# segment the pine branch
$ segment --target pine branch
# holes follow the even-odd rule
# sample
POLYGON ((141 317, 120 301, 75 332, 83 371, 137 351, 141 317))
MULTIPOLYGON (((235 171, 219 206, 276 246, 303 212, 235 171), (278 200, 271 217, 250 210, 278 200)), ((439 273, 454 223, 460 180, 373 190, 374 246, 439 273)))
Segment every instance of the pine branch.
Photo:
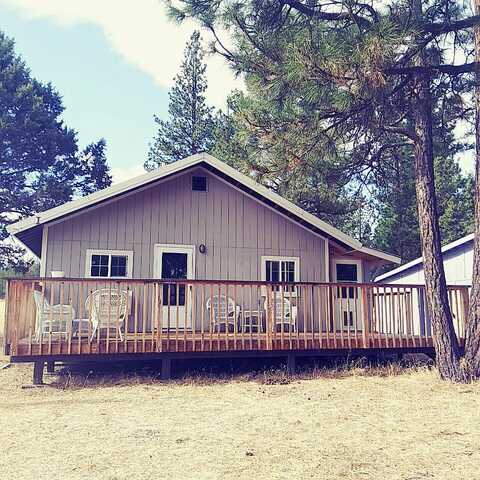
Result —
MULTIPOLYGON (((367 28, 371 26, 371 21, 361 15, 348 12, 322 12, 319 8, 311 7, 297 0, 283 0, 283 4, 288 6, 307 16, 318 20, 335 21, 343 21, 350 20, 356 22, 357 24, 367 28)), ((368 11, 373 11, 375 14, 374 18, 376 18, 376 13, 374 9, 364 4, 359 4, 364 8, 368 7, 368 11)))
POLYGON ((467 73, 473 73, 475 70, 476 62, 472 62, 467 64, 457 65, 433 65, 421 66, 399 67, 391 67, 384 70, 387 75, 413 75, 421 73, 430 72, 437 72, 444 73, 451 76, 456 76, 467 73))
POLYGON ((431 33, 435 35, 440 35, 467 29, 474 27, 476 25, 480 24, 480 15, 476 15, 457 21, 441 23, 427 23, 423 25, 423 31, 431 33))

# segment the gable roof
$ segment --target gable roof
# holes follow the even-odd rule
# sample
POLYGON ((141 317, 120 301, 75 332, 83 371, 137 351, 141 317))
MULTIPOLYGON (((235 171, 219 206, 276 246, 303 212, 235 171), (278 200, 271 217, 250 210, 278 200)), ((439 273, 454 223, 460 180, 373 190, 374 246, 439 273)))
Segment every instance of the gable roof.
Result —
MULTIPOLYGON (((383 281, 402 273, 406 272, 417 266, 423 267, 423 257, 420 257, 397 268, 383 274, 375 278, 375 282, 383 281)), ((474 233, 468 235, 446 245, 441 249, 443 255, 444 254, 473 240, 474 238, 474 233)))
MULTIPOLYGON (((276 208, 286 215, 291 217, 313 231, 333 240, 345 248, 360 252, 393 263, 401 263, 399 258, 384 252, 365 247, 357 240, 332 226, 306 211, 221 161, 206 153, 199 153, 167 165, 83 197, 26 218, 8 226, 7 231, 28 246, 29 239, 41 237, 40 227, 44 224, 55 221, 138 189, 143 188, 160 180, 182 172, 192 167, 199 166, 203 167, 215 174, 226 179, 251 195, 276 208)), ((37 256, 39 252, 32 249, 37 256)))

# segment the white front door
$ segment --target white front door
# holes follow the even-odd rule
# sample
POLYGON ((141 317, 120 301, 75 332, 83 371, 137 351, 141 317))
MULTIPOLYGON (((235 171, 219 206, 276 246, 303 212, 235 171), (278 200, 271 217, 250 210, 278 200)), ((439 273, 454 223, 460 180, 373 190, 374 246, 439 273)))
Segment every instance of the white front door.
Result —
MULTIPOLYGON (((162 279, 194 279, 194 257, 195 247, 187 245, 155 245, 155 277, 162 279)), ((161 295, 162 309, 162 327, 166 329, 187 328, 191 327, 192 323, 191 300, 191 288, 187 285, 180 285, 173 283, 167 283, 162 286, 159 293, 161 295)))
MULTIPOLYGON (((360 289, 351 285, 334 289, 334 295, 335 299, 334 306, 334 314, 336 330, 362 330, 361 293, 360 289)), ((362 265, 361 260, 347 259, 334 259, 334 282, 339 283, 354 284, 362 281, 362 265)))

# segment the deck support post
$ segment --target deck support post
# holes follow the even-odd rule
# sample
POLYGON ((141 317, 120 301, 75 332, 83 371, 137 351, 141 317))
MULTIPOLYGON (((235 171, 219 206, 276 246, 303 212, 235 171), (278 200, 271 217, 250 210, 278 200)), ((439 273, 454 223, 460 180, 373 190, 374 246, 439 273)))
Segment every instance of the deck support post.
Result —
POLYGON ((55 372, 55 363, 54 361, 50 361, 46 363, 46 370, 48 374, 54 374, 55 372))
POLYGON ((33 376, 33 385, 42 385, 43 383, 44 362, 42 361, 35 361, 34 363, 33 376))
POLYGON ((169 357, 164 357, 166 358, 162 358, 161 365, 161 379, 164 380, 169 380, 171 377, 171 358, 169 357))
POLYGON ((288 354, 287 357, 287 373, 291 375, 295 374, 296 368, 296 356, 293 354, 288 354))

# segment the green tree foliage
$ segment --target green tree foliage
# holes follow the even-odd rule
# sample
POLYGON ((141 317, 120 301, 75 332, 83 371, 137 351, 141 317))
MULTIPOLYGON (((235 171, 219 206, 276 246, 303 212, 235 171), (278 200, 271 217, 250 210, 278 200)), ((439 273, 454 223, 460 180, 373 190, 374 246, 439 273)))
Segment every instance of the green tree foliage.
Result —
POLYGON ((6 225, 20 218, 56 206, 69 200, 73 197, 86 194, 109 185, 111 181, 103 152, 105 147, 103 139, 95 146, 86 147, 102 153, 98 158, 84 155, 78 152, 76 133, 65 125, 60 117, 64 109, 60 96, 51 84, 43 84, 32 77, 29 70, 21 58, 15 54, 14 41, 0 31, 0 269, 12 267, 19 269, 28 269, 29 265, 25 263, 23 250, 7 241, 6 225))
MULTIPOLYGON (((343 2, 337 4, 338 17, 319 14, 323 3, 263 1, 239 4, 187 0, 175 3, 182 8, 170 8, 171 14, 179 20, 192 15, 209 28, 228 27, 235 40, 233 49, 226 49, 220 39, 213 48, 228 60, 235 71, 245 76, 247 94, 237 94, 228 116, 230 137, 216 152, 238 168, 315 214, 367 242, 371 242, 388 251, 405 253, 406 259, 419 252, 419 233, 413 181, 413 143, 402 135, 412 124, 415 104, 411 102, 411 86, 408 78, 385 72, 397 63, 398 51, 404 50, 416 26, 399 17, 410 9, 409 4, 394 2, 391 12, 377 12, 363 4, 343 2), (404 164, 399 175, 408 175, 409 183, 396 197, 385 187, 401 177, 392 177, 399 150, 410 164, 406 173, 404 164), (405 216, 393 213, 402 208, 402 194, 410 200, 405 216), (405 235, 396 240, 393 233, 401 220, 405 235)), ((438 137, 446 135, 453 146, 457 144, 449 133, 455 121, 470 114, 462 102, 461 92, 468 92, 472 84, 462 78, 450 78, 444 75, 436 79, 432 89, 436 102, 435 128, 438 137)), ((452 199, 450 205, 451 215, 465 225, 471 223, 471 209, 457 209, 452 199)), ((440 64, 446 54, 433 43, 427 54, 432 63, 440 64)), ((431 3, 428 20, 435 21, 446 18, 439 3, 431 3)), ((463 188, 460 181, 457 193, 453 185, 449 185, 447 198, 460 195, 463 188)), ((461 15, 462 10, 458 6, 447 14, 454 18, 461 15)), ((443 229, 447 242, 454 233, 452 227, 443 229)))
MULTIPOLYGON (((227 113, 220 112, 216 115, 213 133, 213 144, 211 153, 288 199, 310 212, 358 236, 359 230, 350 220, 359 207, 362 198, 360 185, 355 185, 347 171, 341 168, 342 162, 336 163, 330 156, 318 153, 310 155, 309 162, 303 162, 293 147, 290 151, 284 140, 261 126, 256 120, 257 115, 270 117, 272 125, 281 121, 281 112, 277 118, 276 107, 264 98, 261 91, 249 88, 247 93, 235 92, 228 99, 227 113)), ((302 142, 305 137, 298 137, 297 142, 302 142)))
MULTIPOLYGON (((479 65, 473 63, 472 28, 480 24, 480 15, 472 15, 468 5, 448 0, 395 0, 390 3, 355 1, 254 0, 243 2, 192 0, 180 0, 170 5, 170 13, 175 19, 195 18, 216 34, 214 49, 228 59, 235 71, 245 74, 248 87, 257 89, 275 110, 260 108, 250 123, 267 133, 289 153, 298 157, 297 165, 312 164, 319 159, 330 158, 329 165, 335 165, 357 183, 370 184, 369 176, 380 170, 385 160, 400 148, 408 149, 414 164, 416 198, 426 281, 426 299, 432 323, 439 371, 442 377, 458 381, 465 378, 459 345, 454 329, 441 254, 441 235, 438 217, 435 187, 433 135, 437 89, 443 88, 442 109, 456 110, 457 118, 465 118, 465 109, 458 106, 471 90, 471 80, 479 65), (222 30, 230 33, 234 47, 227 47, 218 35, 222 30)), ((477 359, 469 374, 480 378, 480 342, 472 344, 467 337, 467 345, 475 345, 467 357, 477 359)), ((480 309, 470 319, 474 327, 466 329, 470 334, 480 331, 480 309)), ((480 303, 480 288, 475 290, 475 302, 480 303)), ((480 256, 480 238, 476 250, 480 256)))
MULTIPOLYGON (((404 263, 421 256, 420 235, 415 195, 414 174, 412 166, 412 159, 404 152, 399 152, 396 163, 390 170, 390 176, 383 176, 383 181, 376 186, 376 209, 377 221, 374 231, 373 244, 380 249, 392 252, 400 256, 404 263)), ((443 243, 446 244, 473 232, 473 179, 470 175, 464 175, 455 159, 451 157, 435 157, 435 181, 438 197, 438 205, 439 219, 443 243)))
POLYGON ((154 115, 155 121, 158 125, 158 131, 150 148, 147 160, 144 165, 146 170, 151 170, 163 164, 175 161, 196 153, 210 149, 212 142, 212 131, 213 127, 212 108, 206 104, 205 93, 207 89, 206 66, 203 60, 204 56, 204 51, 202 47, 200 33, 196 30, 192 35, 185 49, 184 57, 179 74, 174 79, 175 83, 169 94, 169 119, 165 121, 154 115))

